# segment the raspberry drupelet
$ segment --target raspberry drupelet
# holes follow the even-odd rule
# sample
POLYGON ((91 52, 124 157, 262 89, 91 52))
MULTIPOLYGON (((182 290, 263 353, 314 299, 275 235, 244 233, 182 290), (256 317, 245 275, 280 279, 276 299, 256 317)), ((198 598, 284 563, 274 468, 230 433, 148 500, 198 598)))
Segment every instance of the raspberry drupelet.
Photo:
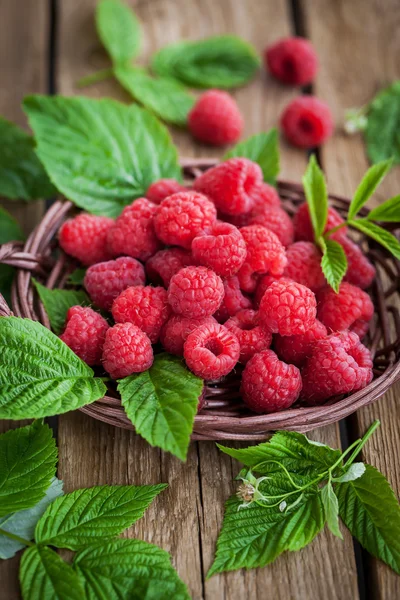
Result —
POLYGON ((68 309, 67 315, 65 329, 60 338, 74 353, 86 363, 91 366, 97 365, 101 364, 102 351, 106 333, 109 328, 107 321, 98 313, 88 307, 74 306, 68 309))
POLYGON ((346 237, 343 237, 340 241, 346 255, 348 266, 344 280, 363 289, 369 288, 376 276, 376 270, 358 245, 346 237))
POLYGON ((192 266, 181 269, 177 274, 172 277, 168 291, 168 301, 175 313, 186 317, 195 318, 210 316, 217 311, 222 302, 224 294, 224 287, 221 278, 211 270, 201 266, 198 267, 192 266))
POLYGON ((244 262, 247 254, 246 243, 242 235, 236 227, 228 223, 217 221, 214 225, 194 239, 192 243, 192 253, 196 263, 206 266, 222 277, 229 277, 234 275, 240 268, 244 262))
POLYGON ((316 341, 327 337, 328 333, 326 328, 317 318, 314 323, 305 333, 300 335, 286 336, 277 335, 274 342, 276 352, 280 359, 284 360, 286 363, 293 364, 299 368, 303 366, 306 361, 311 355, 313 347, 316 341))
POLYGON ((240 345, 240 355, 239 362, 245 365, 253 355, 269 348, 272 340, 272 334, 265 329, 259 326, 257 318, 257 312, 253 310, 240 310, 236 315, 232 317, 225 323, 225 327, 230 331, 236 335, 240 345))
POLYGON ((257 209, 251 212, 248 221, 248 225, 261 225, 273 232, 278 238, 284 247, 287 247, 293 243, 294 239, 294 229, 292 221, 289 215, 280 207, 265 207, 262 209, 257 209))
POLYGON ((237 276, 234 276, 223 280, 224 292, 224 296, 221 305, 214 315, 215 318, 218 322, 223 323, 229 319, 229 317, 236 315, 241 309, 248 309, 252 307, 251 299, 243 294, 240 288, 239 280, 237 276))
POLYGON ((268 207, 281 207, 281 201, 277 191, 273 186, 264 182, 256 186, 255 186, 251 192, 251 197, 253 201, 253 207, 252 212, 262 211, 264 209, 268 207))
POLYGON ((177 192, 186 191, 186 188, 174 179, 164 178, 166 179, 161 179, 151 184, 147 190, 146 194, 146 198, 155 204, 159 204, 167 197, 177 192))
POLYGON ((114 221, 110 218, 82 213, 76 217, 68 220, 62 225, 59 231, 59 243, 64 252, 77 259, 86 266, 107 260, 112 258, 107 245, 107 236, 110 229, 114 224, 114 221))
POLYGON ((278 238, 273 232, 260 225, 250 225, 245 227, 241 228, 240 232, 245 240, 247 251, 246 262, 253 271, 260 274, 269 273, 273 275, 282 275, 287 264, 287 262, 285 250, 278 238))
POLYGON ((237 104, 233 98, 226 92, 219 90, 208 90, 202 94, 188 115, 188 128, 194 138, 204 143, 216 146, 222 146, 234 143, 239 140, 243 130, 244 123, 237 104))
MULTIPOLYGON (((254 308, 257 309, 259 308, 261 300, 265 292, 270 285, 275 281, 282 279, 282 276, 263 275, 258 281, 253 300, 254 308)), ((288 281, 292 281, 288 278, 284 278, 288 281)))
POLYGON ((103 364, 104 368, 110 375, 114 379, 124 378, 135 373, 139 373, 148 370, 151 366, 153 362, 153 352, 150 340, 146 334, 136 326, 131 323, 120 323, 115 325, 107 331, 105 342, 103 348, 103 364))
POLYGON ((316 74, 318 67, 317 55, 313 46, 308 40, 300 37, 289 37, 280 40, 274 44, 266 48, 264 55, 264 60, 266 67, 275 78, 285 84, 304 86, 312 82, 316 74))
MULTIPOLYGON (((294 232, 296 241, 305 241, 314 242, 314 235, 313 228, 310 216, 308 204, 306 202, 300 205, 293 219, 294 232)), ((334 208, 330 207, 328 209, 328 216, 324 233, 340 225, 344 225, 344 221, 338 212, 334 208)), ((346 237, 347 227, 343 226, 335 232, 329 235, 331 238, 339 242, 346 237)))
POLYGON ((146 262, 145 266, 147 275, 150 282, 156 285, 162 285, 166 288, 168 288, 171 279, 178 271, 187 266, 195 264, 192 254, 188 251, 181 248, 168 248, 159 251, 146 262))
POLYGON ((351 330, 356 326, 356 331, 360 331, 359 326, 367 326, 373 315, 374 311, 374 307, 371 299, 367 293, 361 289, 347 282, 342 282, 338 293, 328 286, 322 289, 318 294, 318 317, 324 324, 327 328, 329 332, 336 331, 351 330))
POLYGON ((283 113, 281 119, 281 127, 285 136, 290 143, 298 147, 308 149, 319 146, 327 140, 332 134, 334 127, 332 115, 328 105, 317 98, 312 96, 300 96, 292 101, 286 108, 283 113))
POLYGON ((286 256, 288 262, 284 272, 284 277, 294 280, 309 288, 315 293, 326 285, 326 281, 321 266, 321 253, 313 243, 304 241, 299 241, 288 247, 286 251, 286 256))
POLYGON ((183 356, 184 344, 189 334, 198 327, 211 324, 217 321, 212 317, 192 318, 184 317, 180 315, 172 315, 168 322, 161 328, 160 340, 163 346, 166 351, 179 356, 183 356))

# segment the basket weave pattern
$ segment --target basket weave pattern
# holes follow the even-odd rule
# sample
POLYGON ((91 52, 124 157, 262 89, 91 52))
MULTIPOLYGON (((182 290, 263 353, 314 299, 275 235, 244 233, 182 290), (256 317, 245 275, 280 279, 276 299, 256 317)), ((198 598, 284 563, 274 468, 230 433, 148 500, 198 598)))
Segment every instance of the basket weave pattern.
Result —
MULTIPOLYGON (((266 432, 281 429, 303 432, 338 421, 360 408, 373 402, 383 395, 394 382, 400 378, 400 317, 398 308, 400 296, 400 264, 383 248, 360 236, 359 241, 377 268, 377 277, 371 291, 376 310, 376 314, 366 341, 374 357, 374 379, 367 387, 349 396, 332 400, 322 406, 308 407, 299 405, 275 414, 256 415, 248 410, 241 400, 239 391, 240 374, 234 371, 221 383, 206 386, 206 406, 195 418, 193 440, 239 440, 256 441, 265 439, 266 432)), ((54 250, 57 246, 56 235, 60 226, 67 216, 76 209, 70 202, 59 200, 52 205, 41 222, 32 233, 25 244, 18 242, 5 244, 0 247, 0 263, 14 266, 17 270, 12 292, 12 307, 15 315, 38 321, 50 329, 48 316, 38 298, 32 283, 32 276, 37 278, 50 288, 64 287, 69 275, 78 266, 60 251, 54 259, 54 250)), ((111 389, 106 397, 80 409, 88 415, 115 426, 134 429, 126 416, 116 392, 111 389)), ((277 187, 284 207, 292 216, 298 205, 305 200, 302 187, 296 184, 280 181, 277 187)), ((211 159, 189 159, 181 161, 188 182, 217 162, 211 159)), ((347 214, 349 200, 330 194, 330 202, 341 214, 347 214)), ((0 316, 10 315, 11 311, 0 295, 0 316)))

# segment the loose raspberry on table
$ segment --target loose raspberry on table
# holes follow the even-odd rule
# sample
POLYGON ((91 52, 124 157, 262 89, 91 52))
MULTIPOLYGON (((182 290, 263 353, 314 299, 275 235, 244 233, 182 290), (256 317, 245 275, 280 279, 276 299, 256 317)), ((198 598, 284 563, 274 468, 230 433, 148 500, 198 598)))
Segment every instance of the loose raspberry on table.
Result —
POLYGON ((293 364, 299 368, 303 366, 307 359, 311 356, 314 345, 317 340, 327 337, 328 333, 326 328, 319 320, 315 320, 314 324, 303 334, 299 335, 287 336, 276 335, 275 340, 275 350, 280 359, 284 360, 286 363, 293 364))
POLYGON ((204 143, 216 146, 222 146, 234 143, 239 140, 244 126, 243 119, 236 102, 228 93, 218 90, 209 90, 200 96, 195 105, 189 113, 188 118, 188 128, 194 138, 204 143))
POLYGON ((257 311, 247 309, 239 311, 236 315, 232 317, 225 323, 225 327, 237 337, 240 345, 240 355, 239 362, 245 365, 253 355, 269 348, 272 341, 272 334, 263 328, 259 326, 257 318, 257 311))
POLYGON ((163 346, 166 351, 176 355, 183 356, 184 344, 189 334, 197 328, 197 327, 209 324, 216 323, 216 320, 212 317, 190 318, 179 315, 173 315, 161 329, 160 340, 163 346))
POLYGON ((348 266, 344 280, 363 289, 369 288, 376 276, 376 269, 367 258, 359 246, 346 237, 343 237, 340 241, 346 255, 348 266))
MULTIPOLYGON (((255 309, 258 309, 262 298, 265 292, 270 285, 274 282, 282 279, 282 276, 264 275, 258 280, 257 287, 255 291, 254 299, 253 303, 255 309)), ((291 279, 285 278, 289 281, 291 279)))
POLYGON ((193 239, 192 246, 192 253, 196 262, 212 269, 222 277, 229 277, 234 275, 240 268, 244 262, 247 254, 246 243, 238 229, 233 225, 218 221, 206 231, 193 239))
POLYGON ((298 399, 302 386, 302 381, 299 369, 293 365, 285 363, 279 360, 276 354, 270 350, 265 350, 262 352, 254 355, 247 363, 242 375, 241 392, 244 401, 251 410, 258 413, 270 413, 280 411, 289 407, 298 399))
POLYGON ((260 324, 274 333, 278 333, 284 336, 304 334, 315 323, 316 315, 316 299, 314 293, 308 288, 296 282, 281 279, 273 283, 267 288, 261 301, 258 314, 260 324))
POLYGON ((87 266, 112 258, 107 245, 107 235, 110 229, 114 224, 113 220, 109 218, 82 213, 76 217, 68 220, 62 225, 59 231, 59 243, 64 252, 77 259, 83 264, 87 266))
POLYGON ((313 243, 304 241, 299 241, 288 247, 286 251, 286 256, 288 262, 284 272, 284 277, 294 280, 309 288, 315 293, 327 284, 321 266, 321 253, 313 243))
POLYGON ((188 251, 181 248, 168 248, 159 251, 148 260, 145 265, 147 275, 150 282, 156 285, 162 285, 166 288, 168 288, 171 278, 174 275, 185 266, 194 265, 194 260, 192 254, 188 251))
POLYGON ((142 372, 148 370, 151 366, 153 362, 153 352, 150 340, 144 332, 132 323, 118 323, 107 331, 106 337, 103 349, 103 366, 113 379, 123 378, 133 374, 142 372))
POLYGON ((236 315, 241 309, 247 309, 252 307, 252 303, 250 299, 242 293, 237 275, 223 280, 224 292, 224 296, 221 305, 214 315, 215 318, 218 322, 223 323, 229 319, 229 317, 236 315))
POLYGON ((128 322, 134 324, 147 334, 152 343, 156 343, 159 337, 161 328, 168 319, 171 313, 171 310, 167 300, 167 292, 163 287, 135 286, 128 288, 119 295, 112 305, 112 314, 116 323, 123 323, 128 322))
POLYGON ((261 276, 259 273, 255 273, 253 269, 246 260, 239 271, 238 270, 237 276, 239 283, 240 289, 246 293, 251 294, 255 292, 259 280, 261 276))
POLYGON ((308 404, 313 405, 320 404, 332 396, 354 392, 363 388, 370 383, 373 377, 371 352, 362 345, 356 333, 344 332, 343 333, 333 334, 316 342, 311 355, 302 371, 303 384, 302 397, 308 404))
POLYGON ((74 306, 68 309, 65 329, 60 338, 75 354, 90 366, 101 364, 102 351, 106 333, 109 328, 107 321, 98 313, 88 307, 74 306))
POLYGON ((154 204, 145 198, 139 198, 130 205, 125 207, 108 234, 108 243, 109 249, 113 256, 126 255, 144 261, 154 254, 160 247, 160 243, 157 238, 154 229, 154 216, 158 207, 154 204))
POLYGON ((283 113, 281 119, 281 127, 285 136, 290 143, 301 148, 312 148, 320 145, 326 141, 332 134, 334 127, 332 115, 329 106, 315 97, 311 96, 300 96, 292 101, 286 108, 283 113))
POLYGON ((175 313, 187 317, 196 318, 210 316, 219 308, 222 302, 224 294, 224 288, 222 279, 211 270, 201 266, 190 266, 184 268, 172 277, 168 291, 168 301, 175 313))
POLYGON ((252 211, 248 220, 248 225, 262 225, 274 233, 278 238, 282 244, 282 245, 286 247, 292 244, 294 240, 294 229, 292 221, 290 217, 286 212, 286 211, 279 207, 265 207, 265 208, 252 211))
POLYGON ((159 204, 167 197, 178 192, 186 191, 186 188, 174 179, 164 178, 166 179, 161 179, 151 184, 147 190, 146 194, 146 198, 155 204, 159 204))
POLYGON ((252 212, 262 211, 264 209, 268 207, 281 207, 281 201, 277 191, 273 186, 264 182, 254 187, 251 193, 251 197, 253 201, 253 207, 252 212))
POLYGON ((131 286, 144 285, 145 281, 145 273, 143 265, 135 259, 130 257, 120 257, 115 260, 99 263, 90 267, 85 274, 84 285, 90 297, 95 305, 104 310, 109 311, 113 302, 119 295, 122 291, 131 286))
POLYGON ((249 212, 253 206, 253 201, 251 195, 255 187, 259 186, 263 181, 263 175, 259 165, 246 158, 232 158, 206 171, 194 181, 194 188, 199 192, 203 193, 213 201, 218 210, 227 215, 238 215, 249 212))
POLYGON ((246 262, 253 271, 260 274, 269 273, 273 275, 282 275, 287 264, 285 249, 278 238, 273 232, 260 225, 250 225, 239 229, 246 243, 247 251, 246 262))
POLYGON ((154 220, 155 231, 159 239, 166 244, 171 245, 175 245, 190 249, 192 241, 195 237, 215 223, 216 219, 216 210, 214 204, 202 194, 192 191, 180 192, 168 197, 161 202, 154 220))
POLYGON ((368 323, 372 318, 374 311, 374 306, 368 294, 359 288, 347 282, 342 282, 338 293, 328 286, 322 289, 318 294, 318 319, 324 323, 329 332, 350 329, 354 326, 358 327, 363 323, 368 323))
POLYGON ((196 375, 206 380, 215 380, 227 375, 235 366, 238 361, 240 353, 240 346, 237 337, 223 326, 218 323, 210 323, 201 326, 194 330, 187 338, 184 345, 184 358, 189 369, 196 375))
MULTIPOLYGON (((293 222, 296 241, 305 241, 314 242, 314 235, 308 204, 305 202, 300 205, 294 217, 293 222)), ((327 223, 324 232, 326 232, 344 223, 344 221, 338 212, 334 208, 330 207, 328 209, 328 214, 327 223)), ((339 242, 346 238, 347 228, 348 227, 344 226, 329 236, 329 237, 339 242)))
POLYGON ((283 83, 287 84, 303 86, 312 82, 316 74, 318 67, 317 55, 313 46, 308 40, 300 37, 289 37, 281 40, 266 48, 264 55, 264 61, 266 67, 274 77, 283 83))

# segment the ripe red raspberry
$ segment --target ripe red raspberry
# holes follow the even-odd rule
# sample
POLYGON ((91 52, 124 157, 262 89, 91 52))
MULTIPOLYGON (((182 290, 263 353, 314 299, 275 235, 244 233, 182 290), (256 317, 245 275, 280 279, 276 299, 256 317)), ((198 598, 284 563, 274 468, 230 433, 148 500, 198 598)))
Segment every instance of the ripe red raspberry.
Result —
POLYGON ((120 257, 115 260, 99 263, 90 267, 87 271, 84 280, 84 285, 90 297, 95 305, 104 310, 109 311, 114 300, 119 296, 122 291, 131 286, 144 285, 145 281, 145 274, 143 265, 135 259, 130 257, 120 257))
POLYGON ((107 218, 83 213, 74 218, 67 220, 61 227, 59 231, 59 242, 62 249, 68 254, 76 258, 85 265, 88 266, 111 258, 107 245, 107 233, 114 224, 114 220, 107 218))
POLYGON ((252 212, 262 211, 264 209, 268 207, 281 207, 281 201, 278 193, 275 188, 267 183, 261 183, 253 188, 251 193, 251 197, 253 201, 253 207, 252 212))
POLYGON ((240 345, 240 356, 239 360, 242 364, 246 364, 253 355, 269 348, 272 341, 272 334, 258 325, 257 316, 257 312, 253 310, 242 310, 232 317, 225 323, 225 327, 237 337, 240 345))
POLYGON ((211 324, 216 322, 213 317, 191 318, 184 317, 180 315, 173 315, 163 327, 160 336, 160 340, 166 351, 176 355, 183 356, 184 343, 190 333, 200 326, 211 324))
POLYGON ((135 373, 139 373, 148 370, 151 366, 153 362, 153 352, 150 340, 144 332, 132 323, 119 323, 107 331, 106 337, 103 349, 103 364, 104 368, 110 375, 114 379, 124 378, 135 373))
POLYGON ((264 59, 266 67, 274 77, 283 83, 287 84, 303 86, 312 82, 316 74, 318 67, 318 62, 316 53, 313 46, 308 40, 298 37, 291 37, 280 40, 265 50, 264 59))
POLYGON ((126 255, 145 261, 159 249, 160 245, 154 230, 154 216, 157 210, 157 206, 145 198, 139 198, 130 205, 124 208, 123 212, 117 219, 114 225, 110 230, 108 234, 108 245, 113 256, 126 255))
POLYGON ((327 337, 328 333, 326 328, 319 320, 315 320, 314 324, 302 335, 284 336, 277 335, 275 338, 275 347, 278 357, 288 363, 293 364, 299 368, 303 366, 309 356, 311 356, 314 343, 318 340, 327 337))
POLYGON ((236 275, 223 281, 224 291, 224 297, 221 305, 214 315, 215 318, 218 322, 223 323, 229 319, 229 317, 236 315, 241 310, 251 308, 252 304, 250 298, 242 294, 239 283, 239 279, 236 275))
POLYGON ((208 170, 197 178, 194 183, 194 189, 204 194, 212 200, 217 208, 224 214, 233 215, 238 215, 249 212, 253 206, 253 201, 251 195, 255 187, 259 186, 263 182, 263 177, 261 169, 259 165, 245 158, 232 158, 208 170))
POLYGON ((283 277, 279 276, 265 275, 258 280, 257 287, 255 291, 254 302, 254 308, 257 309, 259 308, 261 300, 264 294, 267 289, 272 283, 281 279, 283 277))
POLYGON ((74 306, 68 309, 65 329, 60 338, 76 355, 89 365, 97 365, 101 364, 102 350, 107 330, 109 329, 108 323, 101 315, 90 308, 79 306, 74 306))
POLYGON ((194 261, 192 254, 188 251, 180 248, 169 248, 159 251, 147 261, 145 266, 147 275, 150 282, 156 285, 162 285, 167 288, 173 275, 174 275, 185 266, 193 265, 194 261))
POLYGON ((177 193, 170 196, 161 202, 154 220, 155 231, 159 239, 169 245, 175 245, 190 249, 192 240, 203 231, 213 225, 216 220, 216 211, 215 207, 211 201, 201 194, 191 191, 177 193))
POLYGON ((287 263, 285 250, 278 238, 273 232, 260 225, 251 225, 239 229, 246 243, 247 250, 246 263, 256 273, 270 273, 274 275, 279 275, 283 273, 287 263))
POLYGON ((294 145, 301 148, 312 148, 320 145, 326 141, 332 134, 334 127, 332 115, 329 106, 315 97, 311 96, 300 96, 292 101, 286 108, 283 113, 281 119, 281 127, 288 141, 294 145))
POLYGON ((147 199, 155 204, 159 204, 167 197, 178 192, 186 191, 186 188, 174 179, 169 179, 161 179, 151 184, 147 190, 146 195, 147 199))
POLYGON ((259 280, 261 276, 259 273, 255 273, 254 271, 247 261, 245 262, 239 271, 238 270, 237 276, 239 283, 240 289, 246 293, 251 294, 255 292, 259 280))
POLYGON ((192 243, 192 250, 193 256, 196 262, 212 269, 222 277, 229 277, 234 275, 240 268, 244 262, 247 253, 246 244, 242 235, 236 227, 228 223, 217 221, 211 228, 194 239, 192 243))
POLYGON ((251 410, 258 413, 270 413, 283 410, 291 406, 298 399, 302 385, 302 381, 299 369, 293 365, 289 365, 279 360, 276 354, 270 350, 266 350, 254 355, 247 363, 242 375, 241 392, 244 401, 251 410))
POLYGON ((343 333, 333 334, 324 339, 317 341, 313 348, 312 354, 302 372, 303 382, 302 398, 310 405, 320 404, 330 397, 357 391, 363 388, 370 383, 373 377, 371 352, 362 345, 356 333, 344 332, 343 333))
POLYGON ((187 338, 184 345, 184 358, 189 369, 196 375, 206 380, 215 380, 227 375, 235 366, 239 358, 240 352, 240 346, 236 336, 225 328, 224 326, 217 323, 209 323, 201 326, 194 330, 187 338))
POLYGON ((376 269, 367 258, 359 246, 346 237, 343 237, 340 242, 346 254, 348 265, 347 271, 345 276, 345 280, 354 285, 364 289, 368 288, 372 283, 376 275, 376 269))
POLYGON ((237 104, 233 98, 227 93, 219 90, 209 90, 201 95, 193 108, 189 113, 188 118, 188 126, 191 133, 195 138, 204 143, 216 146, 222 146, 234 143, 239 140, 243 130, 244 123, 237 104))
POLYGON ((289 215, 280 207, 266 207, 263 209, 259 209, 251 212, 248 222, 249 225, 257 224, 265 227, 274 233, 278 238, 282 244, 282 245, 286 247, 293 243, 294 239, 294 229, 292 221, 289 215))
POLYGON ((287 248, 286 253, 288 263, 284 272, 284 276, 297 282, 309 288, 315 293, 324 286, 326 282, 321 266, 321 253, 313 243, 304 241, 300 241, 293 244, 287 248))
POLYGON ((186 317, 197 318, 210 316, 220 307, 224 294, 224 287, 221 278, 212 271, 202 266, 196 267, 192 265, 181 270, 172 277, 168 292, 168 300, 174 312, 186 317))
MULTIPOLYGON (((293 222, 296 241, 305 241, 314 242, 314 234, 309 211, 308 205, 305 201, 298 209, 294 217, 293 222)), ((325 232, 344 223, 343 219, 337 211, 333 208, 329 206, 328 213, 327 224, 325 228, 325 232)), ((329 236, 339 242, 346 237, 347 227, 344 226, 329 236)))
POLYGON ((368 294, 359 288, 347 282, 342 282, 338 293, 328 286, 321 290, 318 295, 318 318, 322 321, 329 331, 340 331, 350 329, 354 326, 359 326, 361 321, 363 323, 368 323, 372 317, 374 312, 374 306, 368 294))
POLYGON ((271 284, 267 289, 261 301, 259 309, 259 323, 274 333, 278 333, 283 336, 304 334, 314 324, 316 316, 316 301, 314 293, 308 288, 296 282, 281 279, 271 284))
POLYGON ((161 328, 168 319, 171 312, 167 300, 167 292, 163 287, 135 286, 128 288, 119 295, 112 305, 112 314, 116 323, 123 323, 128 322, 134 324, 147 334, 152 343, 156 343, 159 337, 161 328))

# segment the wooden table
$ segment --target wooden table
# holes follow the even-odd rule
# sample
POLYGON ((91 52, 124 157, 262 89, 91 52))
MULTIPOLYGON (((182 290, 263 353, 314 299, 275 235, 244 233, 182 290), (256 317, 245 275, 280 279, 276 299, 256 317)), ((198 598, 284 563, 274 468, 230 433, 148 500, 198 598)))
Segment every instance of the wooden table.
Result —
MULTIPOLYGON (((101 484, 138 484, 168 482, 170 486, 128 534, 156 543, 171 552, 176 569, 189 586, 194 599, 264 599, 271 594, 277 600, 297 599, 352 600, 365 597, 392 600, 400 597, 400 578, 384 565, 364 553, 346 531, 343 543, 326 531, 302 552, 283 555, 272 566, 248 572, 242 571, 216 576, 205 582, 205 574, 211 564, 222 519, 224 502, 234 489, 232 478, 238 473, 238 464, 219 452, 212 442, 192 443, 186 465, 150 446, 135 434, 105 425, 77 412, 57 418, 55 430, 59 448, 59 475, 64 481, 66 490, 101 484)), ((308 36, 316 46, 321 66, 314 88, 315 93, 330 104, 338 124, 342 122, 344 109, 362 105, 381 87, 400 76, 400 3, 394 0, 130 0, 143 26, 143 49, 141 60, 145 64, 153 52, 168 43, 184 38, 195 39, 214 34, 236 33, 251 41, 259 51, 276 39, 294 33, 308 36)), ((25 121, 19 104, 25 94, 35 92, 71 95, 79 93, 74 84, 82 76, 109 64, 95 33, 93 14, 96 0, 3 0, 0 5, 0 49, 1 75, 0 114, 23 125, 25 121)), ((399 456, 400 420, 397 386, 376 404, 360 411, 341 425, 341 432, 335 425, 311 433, 311 437, 338 446, 352 440, 377 417, 383 424, 365 450, 364 458, 386 473, 398 495, 400 491, 400 460, 399 456)), ((283 107, 296 94, 296 90, 282 87, 261 71, 253 83, 233 93, 245 118, 247 136, 275 126, 283 107)), ((330 191, 350 196, 368 165, 361 137, 346 138, 339 129, 320 151, 319 157, 329 181, 330 191)), ((299 180, 306 166, 307 153, 290 148, 282 142, 282 177, 299 180)), ((19 597, 17 579, 18 558, 1 564, 1 599, 12 600, 19 597)), ((43 205, 39 203, 28 205, 4 203, 21 221, 28 232, 42 215, 43 205)), ((194 144, 186 132, 173 132, 182 156, 221 155, 194 144)), ((83 91, 93 97, 108 96, 130 101, 114 82, 104 82, 83 91)), ((397 167, 378 191, 379 200, 399 193, 400 171, 397 167)), ((16 425, 2 422, 3 430, 16 425)))

